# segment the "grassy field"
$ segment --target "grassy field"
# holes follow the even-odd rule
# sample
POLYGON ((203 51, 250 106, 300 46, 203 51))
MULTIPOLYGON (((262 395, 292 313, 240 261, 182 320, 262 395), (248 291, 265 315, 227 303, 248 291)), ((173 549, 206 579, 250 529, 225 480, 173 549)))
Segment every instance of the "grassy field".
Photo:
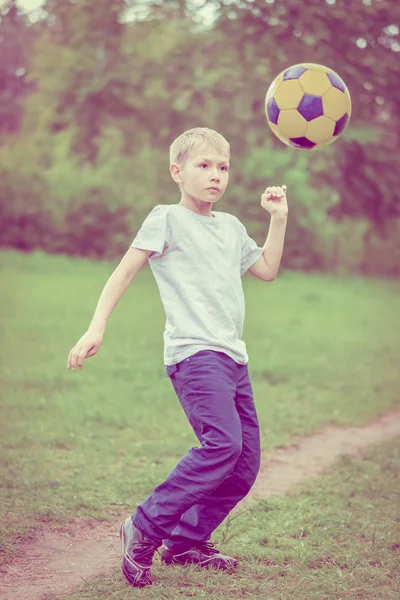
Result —
MULTIPOLYGON (((231 553, 241 562, 235 574, 196 570, 193 566, 183 568, 161 565, 156 554, 152 571, 156 583, 144 590, 136 590, 125 583, 118 569, 81 586, 72 594, 67 594, 63 600, 95 600, 144 598, 148 600, 174 600, 178 598, 196 600, 235 600, 242 598, 257 600, 398 600, 400 593, 400 539, 399 535, 400 507, 399 489, 400 479, 400 444, 387 443, 369 450, 361 460, 349 460, 346 456, 325 476, 302 487, 299 493, 273 498, 260 503, 230 523, 226 522, 215 534, 215 539, 226 553, 231 553)), ((50 595, 45 600, 60 600, 50 595)))
MULTIPOLYGON (((169 472, 191 445, 198 445, 168 379, 164 375, 162 337, 165 319, 157 287, 149 268, 140 273, 113 313, 99 355, 85 362, 84 371, 70 372, 66 367, 68 353, 89 324, 100 293, 115 265, 35 254, 24 255, 13 252, 0 253, 2 299, 0 316, 1 340, 1 498, 0 546, 6 562, 20 539, 31 535, 39 526, 64 523, 76 515, 110 519, 124 507, 133 510, 169 472)), ((325 424, 361 424, 370 417, 399 405, 398 333, 400 320, 398 314, 399 282, 285 272, 274 283, 264 283, 249 276, 245 276, 246 316, 244 335, 250 358, 249 369, 260 420, 263 448, 271 450, 278 445, 290 443, 292 435, 318 431, 325 424)), ((297 499, 284 508, 290 521, 299 519, 297 499)), ((326 511, 334 511, 334 506, 328 481, 326 491, 326 511)), ((399 459, 396 445, 388 447, 388 464, 399 459)), ((248 529, 248 522, 240 521, 238 541, 248 529)), ((338 493, 348 485, 347 474, 338 493)), ((379 471, 378 463, 373 463, 371 473, 379 471)), ((366 511, 361 496, 358 509, 366 511)), ((382 511, 391 511, 389 499, 382 511)), ((275 598, 292 598, 291 592, 275 598)), ((245 539, 238 553, 245 553, 245 539)), ((376 455, 385 460, 385 450, 376 455)), ((316 518, 310 511, 310 523, 316 518)))

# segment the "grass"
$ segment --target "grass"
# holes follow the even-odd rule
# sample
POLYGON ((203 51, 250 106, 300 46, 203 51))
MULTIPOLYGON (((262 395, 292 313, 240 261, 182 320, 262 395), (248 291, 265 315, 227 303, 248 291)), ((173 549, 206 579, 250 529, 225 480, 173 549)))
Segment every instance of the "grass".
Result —
MULTIPOLYGON (((0 315, 2 341, 0 367, 2 398, 0 409, 1 435, 0 545, 4 562, 21 541, 45 523, 49 526, 63 524, 76 515, 110 519, 123 508, 133 511, 136 504, 143 500, 197 441, 180 407, 169 380, 163 376, 163 333, 165 318, 158 290, 149 268, 140 273, 111 316, 100 354, 85 362, 85 370, 73 373, 65 368, 69 351, 87 328, 102 289, 115 264, 45 256, 39 252, 29 255, 6 251, 0 254, 1 286, 6 292, 0 315)), ((316 432, 326 424, 361 424, 373 416, 399 405, 398 334, 398 312, 399 282, 285 272, 273 283, 266 284, 249 276, 245 276, 246 316, 244 335, 250 359, 249 370, 260 421, 263 449, 289 444, 293 435, 316 432)))
MULTIPOLYGON (((222 549, 238 558, 240 565, 235 574, 196 570, 193 566, 171 568, 161 564, 156 554, 152 571, 156 583, 144 590, 133 589, 122 578, 119 569, 99 577, 81 586, 72 594, 67 594, 64 600, 88 600, 144 598, 148 600, 203 599, 235 600, 242 598, 259 600, 397 600, 400 593, 400 539, 399 534, 400 512, 400 443, 391 442, 369 449, 360 460, 343 456, 337 465, 322 477, 303 486, 297 493, 273 498, 258 503, 231 522, 227 520, 213 536, 222 549)), ((50 594, 47 600, 57 600, 50 594)))

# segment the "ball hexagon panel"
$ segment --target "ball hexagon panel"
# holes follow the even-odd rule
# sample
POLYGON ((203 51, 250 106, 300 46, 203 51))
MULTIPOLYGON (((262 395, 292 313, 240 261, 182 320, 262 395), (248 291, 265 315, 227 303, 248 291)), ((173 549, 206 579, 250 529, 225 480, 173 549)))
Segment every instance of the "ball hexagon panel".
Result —
POLYGON ((331 82, 332 86, 333 86, 343 92, 347 91, 346 90, 346 87, 343 80, 342 80, 338 74, 333 71, 329 71, 328 73, 328 77, 331 82))
POLYGON ((334 133, 334 136, 337 136, 341 134, 344 130, 349 120, 349 116, 350 115, 347 114, 343 115, 343 117, 336 122, 334 133))
POLYGON ((317 147, 325 147, 333 143, 337 138, 338 137, 333 136, 332 138, 325 140, 317 145, 319 146, 317 147))
POLYGON ((300 64, 299 65, 295 65, 291 67, 283 72, 283 79, 284 81, 292 79, 298 79, 302 73, 306 72, 306 68, 304 65, 300 64))
POLYGON ((273 97, 274 97, 276 90, 279 85, 283 80, 283 72, 277 76, 271 84, 267 92, 265 101, 266 103, 273 97))
POLYGON ((334 134, 336 122, 323 115, 307 123, 306 136, 308 139, 316 144, 321 145, 325 141, 331 139, 334 134))
POLYGON ((280 110, 275 100, 275 98, 272 98, 267 102, 266 109, 268 120, 272 123, 277 124, 280 110))
POLYGON ((306 128, 307 122, 301 114, 295 109, 281 110, 280 112, 277 125, 282 135, 288 137, 300 137, 305 135, 306 128))
POLYGON ((305 94, 310 94, 316 96, 323 96, 331 87, 331 83, 326 73, 320 71, 309 69, 300 76, 298 80, 305 94))
POLYGON ((331 87, 327 93, 323 96, 322 101, 324 114, 335 121, 339 119, 346 113, 351 112, 351 105, 350 96, 346 93, 341 92, 340 90, 335 87, 331 87))
POLYGON ((305 137, 300 137, 298 138, 290 138, 290 145, 296 148, 308 149, 312 149, 317 145, 313 142, 312 142, 305 137))
POLYGON ((301 86, 298 80, 288 80, 286 81, 282 81, 276 90, 274 97, 278 106, 281 110, 284 109, 295 109, 299 104, 303 96, 303 91, 301 86))
POLYGON ((308 94, 304 94, 297 108, 300 114, 308 121, 314 119, 323 115, 323 108, 322 101, 321 97, 308 94))
POLYGON ((269 121, 269 125, 271 129, 278 139, 287 145, 288 145, 288 138, 283 136, 281 131, 279 130, 278 126, 270 122, 269 121))

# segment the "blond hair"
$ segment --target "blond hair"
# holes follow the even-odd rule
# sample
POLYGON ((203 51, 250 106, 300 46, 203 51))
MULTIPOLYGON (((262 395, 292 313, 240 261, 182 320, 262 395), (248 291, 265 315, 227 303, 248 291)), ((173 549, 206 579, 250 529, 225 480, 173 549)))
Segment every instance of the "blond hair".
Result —
POLYGON ((205 143, 216 149, 221 150, 226 153, 229 158, 230 154, 230 146, 228 142, 220 133, 208 128, 197 127, 186 131, 176 138, 170 147, 170 164, 175 163, 183 164, 185 161, 191 149, 198 143, 205 143))

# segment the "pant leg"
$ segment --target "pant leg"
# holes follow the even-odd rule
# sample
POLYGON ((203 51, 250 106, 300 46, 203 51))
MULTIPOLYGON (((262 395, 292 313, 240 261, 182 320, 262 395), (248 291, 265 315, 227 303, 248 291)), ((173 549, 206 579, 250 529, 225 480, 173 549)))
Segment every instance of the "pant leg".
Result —
POLYGON ((212 351, 202 351, 176 365, 175 373, 171 374, 171 380, 184 410, 193 428, 197 431, 202 447, 193 447, 169 475, 137 509, 132 518, 133 522, 150 539, 159 544, 164 539, 168 539, 184 513, 214 489, 231 473, 237 462, 242 450, 242 440, 241 423, 235 404, 236 386, 236 363, 225 354, 212 351))
POLYGON ((212 533, 241 499, 247 495, 255 481, 260 467, 260 434, 257 415, 250 381, 247 366, 238 365, 238 378, 235 399, 236 408, 241 422, 242 436, 242 452, 232 472, 214 489, 186 511, 181 517, 179 523, 165 543, 170 547, 177 545, 195 545, 209 539, 212 533))

